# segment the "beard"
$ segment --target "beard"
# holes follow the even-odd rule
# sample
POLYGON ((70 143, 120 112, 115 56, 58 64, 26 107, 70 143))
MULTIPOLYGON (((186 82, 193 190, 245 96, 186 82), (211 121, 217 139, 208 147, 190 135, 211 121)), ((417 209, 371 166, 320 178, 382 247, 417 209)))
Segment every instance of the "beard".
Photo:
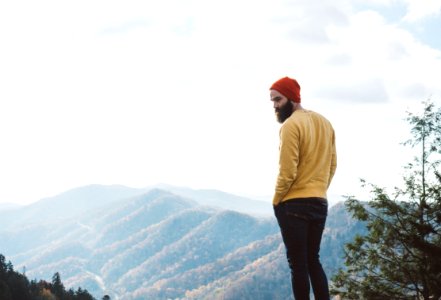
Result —
POLYGON ((287 101, 287 103, 281 107, 275 110, 277 118, 277 121, 280 123, 284 123, 284 121, 292 115, 294 108, 294 106, 292 102, 291 101, 287 101))

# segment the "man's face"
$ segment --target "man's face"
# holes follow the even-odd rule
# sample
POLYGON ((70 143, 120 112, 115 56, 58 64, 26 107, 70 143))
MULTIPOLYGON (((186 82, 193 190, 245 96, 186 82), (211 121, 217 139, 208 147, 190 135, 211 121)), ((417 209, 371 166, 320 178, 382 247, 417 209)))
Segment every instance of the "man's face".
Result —
POLYGON ((270 90, 270 98, 273 103, 273 107, 274 107, 277 119, 279 123, 283 123, 286 119, 290 117, 293 112, 293 106, 292 102, 287 99, 284 95, 275 90, 270 90))

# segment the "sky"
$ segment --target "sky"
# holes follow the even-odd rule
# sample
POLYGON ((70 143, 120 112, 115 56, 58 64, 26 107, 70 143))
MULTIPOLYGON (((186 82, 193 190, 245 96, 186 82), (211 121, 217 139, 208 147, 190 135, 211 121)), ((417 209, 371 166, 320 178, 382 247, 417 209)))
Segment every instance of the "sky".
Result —
POLYGON ((279 128, 269 96, 269 86, 284 75, 295 78, 300 82, 303 107, 318 112, 330 120, 336 132, 338 157, 337 171, 327 196, 334 199, 342 195, 369 196, 359 183, 361 178, 384 187, 400 185, 404 165, 412 159, 413 152, 400 144, 411 136, 405 119, 407 111, 419 112, 423 101, 430 98, 437 106, 441 106, 441 0, 234 0, 52 1, 38 1, 1 1, 0 9, 0 203, 28 204, 73 188, 91 184, 117 184, 141 188, 161 183, 200 189, 217 189, 236 194, 271 200, 278 170, 279 128))

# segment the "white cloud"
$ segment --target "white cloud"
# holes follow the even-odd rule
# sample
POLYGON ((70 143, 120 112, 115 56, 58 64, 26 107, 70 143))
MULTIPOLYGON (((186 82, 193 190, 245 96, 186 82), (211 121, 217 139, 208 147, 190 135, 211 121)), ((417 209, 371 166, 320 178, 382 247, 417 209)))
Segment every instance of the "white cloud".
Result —
POLYGON ((388 24, 381 15, 373 11, 364 11, 351 15, 349 26, 328 26, 328 32, 330 43, 328 54, 324 53, 326 66, 321 65, 321 74, 317 75, 325 83, 317 90, 317 95, 323 96, 330 92, 329 96, 335 95, 351 99, 378 99, 396 101, 402 101, 403 95, 408 100, 425 99, 428 95, 426 91, 431 90, 435 93, 439 91, 438 84, 433 80, 439 75, 440 51, 431 48, 419 42, 408 32, 392 24, 388 24), (421 87, 413 90, 413 94, 404 95, 403 91, 408 90, 410 85, 421 87), (365 89, 370 85, 373 89, 365 89))
POLYGON ((357 75, 352 77, 350 84, 337 86, 336 87, 335 83, 331 85, 323 87, 317 92, 317 96, 335 101, 339 101, 351 103, 355 103, 359 102, 364 103, 379 103, 388 101, 389 99, 386 89, 382 80, 378 78, 369 78, 358 81, 356 80, 357 75))
POLYGON ((407 2, 408 8, 407 14, 405 15, 404 20, 410 22, 415 22, 419 21, 424 18, 428 17, 432 17, 438 15, 440 15, 441 11, 441 2, 438 0, 404 0, 407 2))
POLYGON ((0 38, 3 46, 0 50, 0 135, 2 142, 0 153, 0 201, 31 201, 75 186, 92 183, 113 183, 142 186, 160 182, 198 187, 211 187, 249 194, 268 194, 272 192, 277 166, 278 128, 268 96, 268 88, 273 81, 285 75, 299 78, 306 107, 322 112, 335 122, 342 156, 333 192, 359 188, 355 178, 376 172, 375 166, 361 161, 367 152, 380 156, 382 152, 372 148, 377 135, 385 150, 395 148, 395 142, 383 134, 391 134, 402 120, 400 113, 406 106, 425 99, 428 93, 436 100, 441 95, 437 78, 441 77, 440 49, 433 49, 415 39, 413 35, 375 10, 358 10, 348 1, 325 1, 318 4, 313 1, 185 1, 169 0, 165 1, 80 1, 69 3, 54 1, 29 2, 25 5, 8 1, 0 3, 0 38), (374 127, 367 125, 375 110, 384 110, 374 127))

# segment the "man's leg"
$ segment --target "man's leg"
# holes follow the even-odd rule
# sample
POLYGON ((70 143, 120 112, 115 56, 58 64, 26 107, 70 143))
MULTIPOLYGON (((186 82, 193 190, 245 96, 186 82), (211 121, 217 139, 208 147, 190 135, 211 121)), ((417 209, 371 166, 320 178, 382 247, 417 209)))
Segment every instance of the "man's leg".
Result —
POLYGON ((308 259, 309 273, 314 294, 316 300, 329 300, 329 291, 327 278, 319 259, 319 253, 322 236, 325 225, 327 213, 327 204, 319 201, 314 201, 311 212, 311 223, 309 224, 308 237, 308 259))
POLYGON ((307 234, 309 224, 305 212, 305 206, 301 203, 297 203, 293 201, 288 203, 283 203, 276 207, 275 208, 275 213, 281 230, 281 234, 286 248, 286 252, 289 265, 291 272, 291 279, 294 296, 296 300, 309 300, 310 286, 308 268, 308 254, 307 250, 308 244, 308 239, 307 234))

